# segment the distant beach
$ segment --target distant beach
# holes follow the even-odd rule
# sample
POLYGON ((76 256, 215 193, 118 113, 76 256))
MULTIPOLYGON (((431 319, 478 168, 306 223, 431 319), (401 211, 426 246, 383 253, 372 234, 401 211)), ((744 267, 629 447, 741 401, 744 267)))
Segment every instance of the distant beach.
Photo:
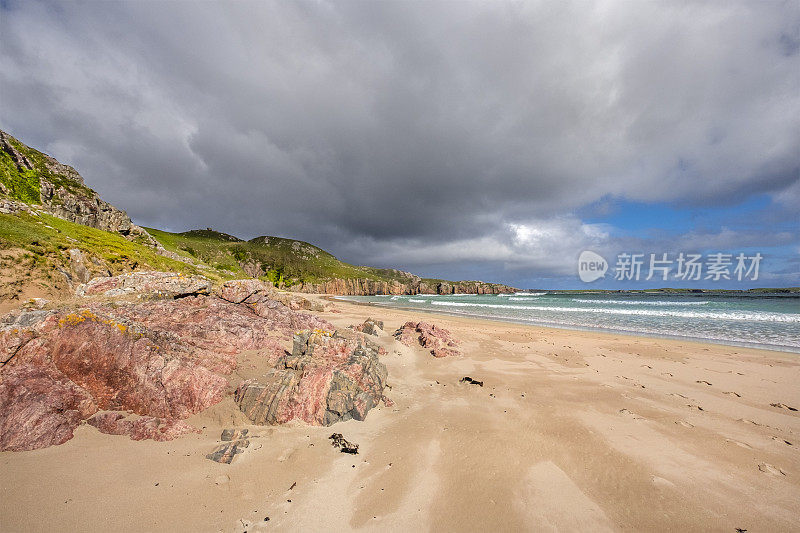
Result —
POLYGON ((493 295, 475 295, 347 296, 340 299, 385 306, 571 329, 608 331, 612 332, 689 339, 731 345, 757 347, 800 353, 800 294, 720 294, 716 293, 676 294, 643 292, 627 293, 584 292, 543 292, 493 295))

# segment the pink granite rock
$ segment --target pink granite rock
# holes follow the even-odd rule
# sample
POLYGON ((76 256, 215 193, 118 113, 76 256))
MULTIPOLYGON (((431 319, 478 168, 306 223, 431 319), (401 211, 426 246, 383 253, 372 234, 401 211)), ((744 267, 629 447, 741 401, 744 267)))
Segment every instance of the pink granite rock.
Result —
POLYGON ((408 346, 413 346, 417 344, 429 350, 434 357, 443 357, 456 355, 460 354, 456 348, 459 342, 452 338, 449 331, 426 322, 415 322, 409 321, 395 332, 395 337, 402 343, 408 346))
POLYGON ((15 365, 4 369, 0 377, 0 451, 17 451, 30 450, 64 443, 73 437, 73 431, 81 421, 95 412, 97 408, 90 394, 73 383, 54 368, 44 368, 31 365, 15 365))
POLYGON ((200 430, 180 420, 170 419, 161 419, 149 416, 135 417, 129 417, 125 413, 115 412, 104 412, 93 415, 87 422, 103 433, 114 435, 126 435, 136 441, 148 439, 159 441, 168 441, 190 433, 200 433, 200 430))
POLYGON ((110 277, 97 277, 78 287, 75 293, 80 296, 88 296, 102 294, 108 296, 118 296, 128 294, 135 294, 166 297, 178 297, 195 294, 208 294, 211 289, 211 281, 201 276, 191 276, 170 272, 142 271, 128 273, 110 277))
MULTIPOLYGON (((284 345, 296 330, 310 328, 329 336, 334 326, 313 315, 297 312, 269 297, 270 292, 253 284, 258 289, 236 304, 215 295, 115 303, 97 302, 81 309, 18 311, 0 319, 0 427, 3 431, 0 449, 26 450, 61 443, 71 438, 74 427, 98 410, 130 411, 143 418, 130 420, 105 414, 94 419, 96 426, 138 438, 170 438, 183 433, 187 428, 177 422, 222 400, 229 384, 224 376, 235 369, 239 352, 258 349, 266 359, 299 379, 304 377, 299 369, 286 367, 284 345)), ((324 367, 316 362, 308 365, 307 380, 287 405, 280 420, 295 418, 310 419, 320 412, 320 405, 301 416, 286 415, 319 400, 312 384, 322 380, 345 383, 345 378, 364 381, 355 358, 353 369, 324 367)), ((362 416, 373 403, 366 398, 352 398, 347 407, 352 417, 362 416)))
POLYGON ((241 383, 235 394, 235 399, 241 410, 257 424, 279 424, 294 420, 301 420, 312 425, 330 425, 338 421, 352 419, 363 420, 370 409, 377 405, 382 398, 387 374, 386 367, 378 360, 378 346, 362 334, 339 330, 333 334, 321 331, 306 331, 295 335, 293 351, 267 375, 257 381, 249 380, 241 383))

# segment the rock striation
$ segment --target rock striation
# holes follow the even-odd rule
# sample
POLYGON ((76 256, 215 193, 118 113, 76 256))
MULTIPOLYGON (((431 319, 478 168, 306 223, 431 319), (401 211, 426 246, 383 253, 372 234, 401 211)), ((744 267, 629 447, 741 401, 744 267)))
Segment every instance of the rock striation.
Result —
MULTIPOLYGON (((334 330, 330 324, 315 316, 295 311, 274 299, 251 279, 239 285, 232 283, 223 289, 224 295, 247 293, 246 287, 257 289, 235 304, 217 295, 200 295, 174 299, 147 299, 135 301, 96 301, 80 309, 32 310, 15 311, 0 320, 0 450, 29 450, 66 442, 84 419, 104 432, 161 440, 173 438, 190 430, 179 421, 221 401, 230 386, 227 377, 237 366, 237 354, 244 350, 260 350, 272 364, 286 357, 283 345, 297 329, 310 328, 321 332, 334 330), (91 416, 100 410, 117 412, 91 416), (140 415, 131 419, 122 412, 140 415)), ((299 404, 311 400, 304 388, 294 399, 299 404)))
POLYGON ((96 414, 87 420, 87 423, 95 427, 102 433, 114 435, 125 435, 136 441, 148 439, 159 441, 171 440, 189 433, 200 433, 200 430, 180 420, 170 419, 163 419, 147 416, 127 416, 127 413, 113 412, 103 412, 96 414))
POLYGON ((243 412, 256 424, 279 424, 294 420, 301 420, 310 424, 327 426, 337 422, 351 419, 364 420, 369 410, 377 405, 382 398, 387 376, 386 367, 379 360, 380 347, 362 334, 341 329, 334 333, 318 330, 301 332, 294 336, 292 353, 281 360, 271 372, 261 379, 244 381, 235 391, 235 401, 243 412))
POLYGON ((130 294, 145 295, 152 297, 161 297, 178 298, 191 295, 209 294, 211 290, 211 281, 201 276, 186 276, 179 273, 150 271, 137 271, 115 276, 96 277, 79 286, 76 290, 77 296, 90 296, 94 295, 119 296, 130 294))
POLYGON ((438 358, 448 356, 459 355, 459 351, 456 348, 459 342, 453 338, 448 330, 426 322, 418 322, 408 321, 395 332, 395 338, 405 345, 410 346, 418 345, 430 351, 431 355, 438 358))

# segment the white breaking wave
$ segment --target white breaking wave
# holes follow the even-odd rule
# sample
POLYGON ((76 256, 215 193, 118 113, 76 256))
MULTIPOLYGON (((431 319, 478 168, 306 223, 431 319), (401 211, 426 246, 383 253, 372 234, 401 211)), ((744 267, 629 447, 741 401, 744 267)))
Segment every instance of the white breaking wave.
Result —
POLYGON ((535 293, 525 292, 516 292, 515 291, 514 296, 540 296, 545 295, 548 293, 546 292, 539 292, 535 293))
POLYGON ((532 294, 528 296, 512 296, 507 299, 510 301, 533 301, 537 300, 539 296, 543 295, 546 293, 542 293, 540 294, 532 294))
POLYGON ((408 302, 419 303, 424 303, 427 301, 425 300, 419 299, 415 299, 409 298, 408 302))
POLYGON ((657 306, 667 306, 700 305, 705 305, 709 304, 709 301, 688 301, 684 302, 668 301, 652 301, 630 300, 611 300, 589 299, 573 298, 572 301, 580 303, 614 304, 621 305, 634 305, 657 306))
POLYGON ((800 315, 763 312, 710 312, 634 309, 586 308, 547 306, 531 306, 473 303, 432 301, 431 304, 435 305, 457 307, 470 307, 491 308, 511 310, 531 310, 578 313, 592 313, 618 315, 665 316, 688 318, 711 319, 738 321, 781 322, 800 323, 800 315))

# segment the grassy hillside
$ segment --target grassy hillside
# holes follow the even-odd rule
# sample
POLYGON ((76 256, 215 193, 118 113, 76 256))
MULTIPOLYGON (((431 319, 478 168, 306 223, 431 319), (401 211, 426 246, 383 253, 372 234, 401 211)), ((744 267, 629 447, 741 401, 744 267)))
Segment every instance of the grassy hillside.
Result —
POLYGON ((152 247, 135 241, 128 240, 118 233, 105 231, 67 221, 44 213, 32 214, 21 212, 13 214, 0 214, 0 303, 18 299, 33 294, 48 297, 68 294, 71 290, 70 283, 80 283, 76 278, 68 282, 68 275, 75 276, 74 266, 71 262, 69 249, 77 249, 83 253, 86 268, 97 275, 117 274, 134 270, 156 270, 180 272, 187 274, 202 274, 216 280, 222 280, 229 276, 158 255, 152 247))
POLYGON ((409 281, 395 270, 356 266, 343 262, 320 248, 303 241, 274 237, 259 237, 246 241, 230 235, 210 230, 196 230, 180 233, 172 233, 150 228, 144 228, 166 249, 196 261, 200 261, 220 271, 230 271, 239 276, 251 276, 260 278, 278 285, 291 286, 300 282, 314 283, 335 278, 347 279, 364 278, 382 281, 409 281))
POLYGON ((44 154, 20 142, 9 135, 5 135, 4 140, 33 165, 32 169, 20 167, 16 164, 11 154, 4 150, 0 150, 0 192, 4 191, 8 197, 29 204, 41 204, 40 187, 40 178, 44 178, 57 189, 61 187, 68 191, 81 196, 92 196, 94 191, 82 184, 78 175, 71 167, 59 164, 44 154))

